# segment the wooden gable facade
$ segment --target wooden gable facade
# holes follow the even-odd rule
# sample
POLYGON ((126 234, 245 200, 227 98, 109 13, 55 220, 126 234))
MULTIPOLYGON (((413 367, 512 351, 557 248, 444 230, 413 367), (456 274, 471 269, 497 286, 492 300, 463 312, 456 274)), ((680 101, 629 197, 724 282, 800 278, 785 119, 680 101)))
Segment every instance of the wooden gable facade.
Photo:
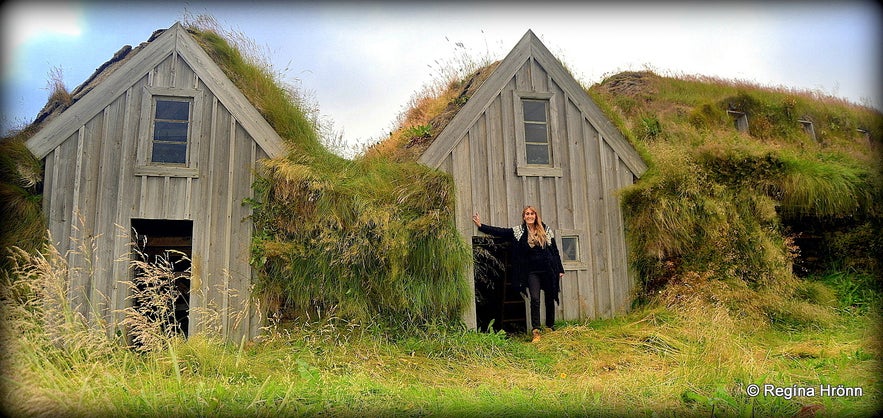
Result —
MULTIPOLYGON (((566 270, 556 317, 563 320, 608 317, 627 311, 636 279, 628 264, 623 218, 617 191, 635 182, 648 169, 638 153, 606 117, 578 83, 532 32, 528 31, 422 155, 419 162, 451 174, 455 180, 457 225, 463 237, 481 236, 471 221, 471 214, 478 211, 486 224, 502 226, 520 225, 522 209, 527 205, 535 206, 547 224, 554 229, 566 270)), ((465 314, 465 321, 475 328, 477 320, 474 308, 465 314)))
POLYGON ((219 329, 227 337, 236 340, 256 335, 260 318, 249 304, 252 275, 249 249, 253 227, 244 200, 252 196, 253 169, 257 160, 284 155, 284 142, 185 29, 177 23, 141 46, 68 108, 47 121, 26 144, 33 154, 45 162, 43 208, 53 243, 67 259, 70 276, 69 296, 74 307, 87 317, 106 320, 117 331, 122 317, 121 310, 130 304, 130 292, 133 227, 146 238, 148 246, 184 249, 191 260, 188 319, 190 332, 219 329))

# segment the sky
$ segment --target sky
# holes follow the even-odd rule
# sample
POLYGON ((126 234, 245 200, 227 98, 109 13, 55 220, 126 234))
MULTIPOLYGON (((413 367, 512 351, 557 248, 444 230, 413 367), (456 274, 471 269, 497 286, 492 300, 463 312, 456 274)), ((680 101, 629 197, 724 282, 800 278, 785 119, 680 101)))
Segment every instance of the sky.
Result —
POLYGON ((60 74, 67 88, 72 91, 124 45, 136 45, 147 40, 153 31, 202 15, 212 16, 222 28, 245 36, 285 83, 295 86, 319 109, 320 117, 351 151, 385 137, 414 96, 445 77, 447 69, 465 67, 464 62, 502 59, 530 28, 585 86, 622 71, 651 70, 662 75, 699 75, 825 94, 883 110, 880 82, 883 8, 875 1, 670 2, 666 1, 534 2, 423 2, 191 1, 187 2, 147 1, 122 2, 11 0, 0 6, 2 134, 30 123, 48 100, 50 74, 60 74))

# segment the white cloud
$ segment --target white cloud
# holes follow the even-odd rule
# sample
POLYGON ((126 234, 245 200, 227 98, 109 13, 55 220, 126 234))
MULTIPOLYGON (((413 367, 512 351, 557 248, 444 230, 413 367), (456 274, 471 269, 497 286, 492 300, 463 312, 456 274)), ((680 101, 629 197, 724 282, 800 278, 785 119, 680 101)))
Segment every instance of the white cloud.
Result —
POLYGON ((2 69, 4 79, 15 72, 16 55, 22 47, 30 42, 52 36, 71 37, 78 37, 82 35, 84 23, 82 17, 82 12, 78 5, 65 2, 33 2, 17 1, 4 6, 2 18, 2 69))

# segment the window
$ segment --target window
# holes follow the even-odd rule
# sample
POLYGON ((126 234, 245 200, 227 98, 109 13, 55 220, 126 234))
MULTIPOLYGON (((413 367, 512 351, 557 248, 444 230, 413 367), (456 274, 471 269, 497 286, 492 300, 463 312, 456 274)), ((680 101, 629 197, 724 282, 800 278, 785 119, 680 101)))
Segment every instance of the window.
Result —
POLYGON ((728 110, 727 112, 733 119, 734 126, 737 131, 742 132, 748 132, 749 128, 748 123, 748 118, 746 113, 736 110, 728 110))
POLYGON ((586 242, 586 232, 581 230, 564 229, 555 231, 556 236, 555 238, 565 270, 586 270, 588 267, 587 256, 582 253, 589 248, 582 248, 582 244, 586 242))
POLYGON ((578 262, 582 260, 580 260, 579 237, 577 236, 561 236, 561 254, 563 262, 578 262))
POLYGON ((190 120, 191 100, 186 98, 158 97, 154 100, 153 136, 152 141, 151 163, 187 164, 187 149, 190 120))
POLYGON ((801 125, 804 131, 811 139, 815 140, 817 139, 815 133, 813 123, 809 118, 799 119, 798 121, 801 125))
POLYGON ((551 161, 550 157, 551 155, 548 122, 548 110, 549 104, 548 100, 523 99, 522 101, 524 120, 524 128, 526 159, 528 165, 549 165, 551 161))
POLYGON ((861 136, 868 144, 869 145, 871 145, 871 141, 870 132, 868 129, 862 128, 857 128, 857 131, 861 136))
POLYGON ((139 124, 136 175, 184 177, 198 178, 198 150, 201 133, 200 117, 203 113, 202 106, 202 91, 195 89, 147 86, 142 90, 141 118, 143 122, 139 124))
POLYGON ((550 93, 522 92, 513 91, 513 98, 515 121, 516 159, 517 157, 516 172, 518 176, 534 176, 559 177, 563 175, 558 155, 555 151, 558 143, 556 121, 556 96, 550 93))

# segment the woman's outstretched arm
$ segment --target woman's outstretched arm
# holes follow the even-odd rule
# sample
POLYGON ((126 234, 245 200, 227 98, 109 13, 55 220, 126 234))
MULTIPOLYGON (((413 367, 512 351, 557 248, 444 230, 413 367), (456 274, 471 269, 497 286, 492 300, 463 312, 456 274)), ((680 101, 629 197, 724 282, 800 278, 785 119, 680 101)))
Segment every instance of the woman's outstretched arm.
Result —
POLYGON ((510 228, 502 228, 484 224, 482 224, 480 216, 477 212, 472 216, 472 220, 481 232, 492 235, 512 239, 514 239, 514 231, 510 228))

